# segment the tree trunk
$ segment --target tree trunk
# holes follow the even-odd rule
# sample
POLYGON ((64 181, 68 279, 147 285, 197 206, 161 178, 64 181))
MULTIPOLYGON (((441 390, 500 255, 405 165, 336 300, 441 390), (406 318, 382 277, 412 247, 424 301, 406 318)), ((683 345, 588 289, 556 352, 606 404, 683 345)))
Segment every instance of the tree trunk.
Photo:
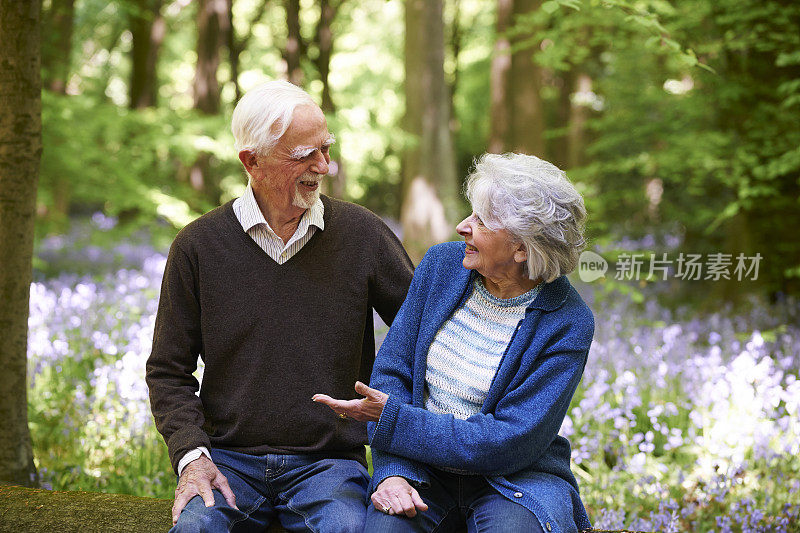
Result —
MULTIPOLYGON (((509 146, 512 151, 534 155, 546 159, 544 136, 545 124, 540 93, 542 82, 542 76, 541 67, 534 63, 533 58, 534 49, 529 48, 516 51, 512 54, 509 78, 510 98, 506 100, 510 107, 508 111, 511 118, 511 141, 509 146)), ((540 7, 542 0, 514 0, 514 17, 528 15, 540 7)), ((512 47, 517 43, 512 41, 512 47)), ((523 40, 525 35, 518 39, 523 40)))
MULTIPOLYGON (((74 0, 52 0, 50 8, 42 13, 41 73, 43 87, 53 92, 65 95, 70 73, 73 28, 74 24, 74 0)), ((53 177, 52 187, 53 199, 52 212, 48 214, 52 220, 67 220, 71 199, 71 191, 72 185, 66 176, 59 174, 53 177)))
POLYGON ((586 124, 589 114, 590 106, 588 98, 592 90, 592 79, 587 73, 579 73, 576 78, 575 86, 570 99, 570 115, 568 125, 566 168, 575 168, 583 165, 586 146, 585 138, 586 124))
POLYGON ((328 0, 319 0, 320 12, 320 16, 315 34, 315 41, 318 47, 319 52, 316 60, 316 64, 323 86, 321 98, 321 109, 325 112, 335 112, 335 106, 332 100, 329 83, 330 62, 332 54, 334 41, 331 26, 336 15, 338 7, 338 2, 333 4, 328 0))
POLYGON ((286 0, 285 5, 287 25, 287 38, 283 56, 286 63, 288 81, 298 86, 303 86, 304 78, 301 66, 301 58, 305 53, 305 45, 300 30, 300 0, 286 0))
MULTIPOLYGON (((228 19, 230 22, 230 30, 228 33, 227 46, 229 54, 230 77, 233 84, 235 93, 234 98, 234 102, 238 102, 242 95, 241 87, 239 83, 240 63, 240 57, 246 46, 246 40, 241 41, 237 38, 233 20, 233 0, 228 3, 228 19)), ((248 36, 252 28, 252 24, 248 30, 248 36)), ((260 5, 265 6, 266 0, 260 5)))
POLYGON ((447 83, 448 91, 448 98, 450 106, 451 127, 451 131, 455 139, 459 127, 456 121, 457 114, 455 108, 454 101, 454 97, 458 87, 459 77, 459 58, 462 47, 462 28, 460 22, 461 4, 461 0, 453 0, 453 18, 449 30, 449 47, 454 65, 453 73, 447 83))
POLYGON ((47 29, 44 33, 44 41, 41 47, 43 86, 53 92, 65 94, 69 75, 74 19, 74 0, 52 0, 50 8, 44 15, 43 26, 47 29))
MULTIPOLYGON (((329 82, 330 64, 333 51, 334 39, 331 27, 342 1, 319 0, 320 14, 315 33, 314 41, 318 49, 318 54, 315 60, 320 79, 323 84, 321 98, 321 109, 329 117, 336 113, 336 107, 331 95, 329 82)), ((346 182, 346 175, 344 161, 340 156, 342 146, 334 145, 332 155, 335 164, 331 169, 331 175, 329 179, 328 194, 341 199, 345 196, 346 182)))
POLYGON ((568 164, 569 154, 569 127, 572 110, 572 93, 574 89, 576 73, 576 68, 571 66, 570 70, 559 73, 554 78, 559 91, 556 105, 555 122, 554 127, 563 133, 554 138, 548 140, 547 147, 551 158, 550 162, 562 169, 569 168, 568 164))
POLYGON ((2 63, 0 70, 0 256, 2 260, 0 271, 0 368, 0 418, 3 422, 3 429, 0 433, 0 481, 27 486, 38 486, 38 477, 34 463, 27 417, 27 344, 30 286, 32 279, 32 263, 36 193, 40 160, 42 150, 41 139, 40 18, 41 5, 39 0, 0 0, 0 59, 2 63))
MULTIPOLYGON (((230 41, 227 35, 232 29, 229 17, 231 13, 229 0, 198 0, 197 27, 198 34, 197 47, 197 59, 194 83, 194 108, 207 115, 219 114, 221 108, 220 89, 217 73, 220 62, 220 48, 230 41)), ((200 153, 189 171, 190 183, 195 190, 199 191, 214 205, 218 204, 221 194, 219 180, 211 171, 212 155, 208 153, 200 153)))
POLYGON ((518 17, 528 15, 540 7, 542 0, 497 0, 497 35, 491 69, 491 122, 492 126, 489 145, 489 152, 517 151, 546 158, 544 136, 545 124, 540 93, 542 82, 541 68, 533 60, 533 50, 528 48, 512 51, 513 47, 526 39, 526 35, 515 36, 512 40, 507 33, 517 21, 518 17))
POLYGON ((509 145, 510 125, 511 120, 508 107, 509 91, 509 78, 511 66, 511 42, 506 33, 511 26, 512 11, 514 0, 497 0, 496 37, 490 71, 490 97, 491 101, 490 112, 490 124, 491 128, 488 151, 492 153, 503 153, 509 145))
POLYGON ((135 11, 131 16, 130 27, 132 35, 132 51, 131 55, 132 63, 130 86, 130 108, 137 109, 156 106, 158 89, 157 68, 158 52, 166 32, 166 24, 161 12, 162 0, 136 0, 135 11))
POLYGON ((238 80, 240 69, 240 57, 243 51, 247 49, 252 33, 253 26, 262 18, 266 10, 267 0, 262 0, 256 10, 247 27, 244 37, 238 39, 234 30, 233 22, 232 1, 228 2, 229 13, 228 18, 230 22, 230 30, 228 33, 228 42, 229 58, 231 73, 231 80, 234 85, 236 103, 241 98, 242 94, 241 88, 238 80))
POLYGON ((196 49, 197 53, 197 59, 193 89, 194 95, 194 108, 210 115, 218 114, 220 110, 220 88, 217 76, 217 72, 220 62, 220 49, 227 40, 226 32, 230 29, 228 0, 198 0, 197 26, 198 36, 196 49))
POLYGON ((457 204, 457 179, 453 143, 449 126, 450 119, 449 112, 448 90, 444 77, 444 32, 442 14, 442 0, 407 0, 406 5, 405 78, 406 114, 404 120, 405 129, 414 143, 405 150, 403 161, 403 197, 401 209, 401 219, 405 247, 414 261, 419 260, 428 247, 449 238, 454 232, 457 204))

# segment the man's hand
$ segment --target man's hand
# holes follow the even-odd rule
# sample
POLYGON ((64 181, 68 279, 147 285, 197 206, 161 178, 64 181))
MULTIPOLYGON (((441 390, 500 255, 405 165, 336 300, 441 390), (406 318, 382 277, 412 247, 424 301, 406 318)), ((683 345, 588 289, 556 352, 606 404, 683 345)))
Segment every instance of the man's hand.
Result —
POLYGON ((214 505, 213 488, 218 489, 223 495, 230 506, 237 509, 234 495, 225 477, 218 469, 215 464, 203 454, 197 459, 190 462, 182 471, 175 493, 175 499, 172 511, 172 521, 174 526, 181 512, 186 505, 194 496, 200 495, 203 499, 207 508, 214 505))
POLYGON ((418 511, 428 511, 428 507, 424 502, 417 491, 411 486, 405 478, 397 476, 392 476, 383 480, 372 495, 371 500, 376 509, 391 515, 398 514, 403 514, 409 517, 415 517, 418 511))
POLYGON ((315 394, 312 398, 313 401, 326 405, 343 418, 349 417, 359 421, 378 421, 388 398, 388 395, 376 389, 371 388, 359 381, 355 383, 355 391, 365 397, 361 399, 347 400, 338 400, 324 394, 315 394))

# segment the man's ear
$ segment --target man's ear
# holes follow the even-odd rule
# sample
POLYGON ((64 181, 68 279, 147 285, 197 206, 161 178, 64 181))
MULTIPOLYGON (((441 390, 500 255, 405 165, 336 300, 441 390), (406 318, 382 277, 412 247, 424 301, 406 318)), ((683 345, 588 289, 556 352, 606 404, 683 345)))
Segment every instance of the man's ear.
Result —
POLYGON ((250 150, 241 150, 238 155, 240 160, 244 166, 248 173, 251 173, 251 169, 258 167, 258 163, 256 154, 250 150))

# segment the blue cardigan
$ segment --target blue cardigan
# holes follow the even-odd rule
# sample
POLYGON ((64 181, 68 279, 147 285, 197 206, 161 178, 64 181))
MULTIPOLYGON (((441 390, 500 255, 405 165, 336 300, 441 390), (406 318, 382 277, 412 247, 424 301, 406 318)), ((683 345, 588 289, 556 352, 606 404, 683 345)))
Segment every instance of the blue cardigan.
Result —
POLYGON ((506 497, 523 505, 536 515, 546 533, 566 533, 590 528, 591 524, 579 496, 577 483, 570 469, 570 443, 557 434, 582 375, 594 330, 593 314, 564 275, 544 285, 518 325, 490 387, 480 413, 463 420, 447 415, 431 413, 424 408, 424 390, 428 349, 441 326, 467 298, 477 273, 462 267, 465 246, 463 242, 450 242, 431 247, 416 269, 407 297, 377 355, 370 386, 390 394, 379 421, 368 425, 374 470, 371 491, 388 476, 403 476, 413 484, 425 485, 429 481, 425 465, 454 468, 484 475, 489 483, 506 497))

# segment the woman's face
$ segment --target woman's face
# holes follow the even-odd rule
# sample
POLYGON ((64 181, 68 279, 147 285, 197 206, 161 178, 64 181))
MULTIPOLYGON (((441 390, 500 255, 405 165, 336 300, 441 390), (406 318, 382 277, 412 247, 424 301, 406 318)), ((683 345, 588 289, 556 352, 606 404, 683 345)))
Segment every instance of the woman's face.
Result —
POLYGON ((482 275, 491 279, 514 278, 524 277, 523 264, 527 257, 522 244, 514 242, 510 233, 506 229, 493 230, 485 226, 483 221, 473 212, 469 217, 460 222, 456 228, 458 233, 465 239, 466 247, 463 263, 464 268, 476 270, 482 275))

